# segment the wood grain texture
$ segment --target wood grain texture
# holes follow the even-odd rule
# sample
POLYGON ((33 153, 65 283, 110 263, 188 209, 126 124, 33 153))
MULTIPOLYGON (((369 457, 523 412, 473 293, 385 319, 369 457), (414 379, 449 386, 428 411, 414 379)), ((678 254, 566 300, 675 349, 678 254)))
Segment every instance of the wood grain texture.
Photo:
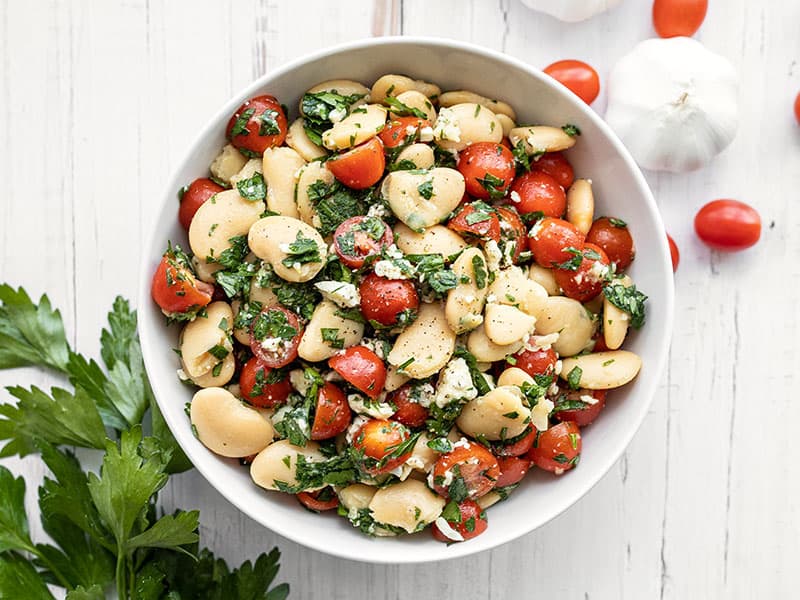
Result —
MULTIPOLYGON (((742 75, 742 123, 736 142, 706 170, 686 175, 647 174, 672 235, 683 252, 677 279, 677 315, 669 369, 646 421, 623 458, 585 498, 554 521, 518 541, 479 556, 433 565, 376 567, 332 558, 300 547, 261 528, 231 507, 195 472, 177 477, 161 495, 165 507, 200 508, 204 543, 235 563, 278 544, 284 554, 281 578, 292 583, 295 599, 387 599, 548 597, 566 599, 773 597, 794 590, 792 572, 800 556, 800 480, 795 430, 800 418, 796 307, 800 301, 800 234, 795 224, 800 220, 800 131, 791 118, 791 103, 800 86, 800 5, 730 0, 712 3, 698 38, 733 62, 742 75), (727 256, 708 251, 694 237, 690 222, 699 205, 718 197, 739 197, 760 209, 765 226, 762 242, 750 252, 727 256)), ((62 310, 71 338, 83 352, 95 353, 105 312, 118 292, 133 298, 140 251, 167 175, 202 125, 232 93, 268 70, 314 49, 376 34, 436 35, 476 42, 541 66, 560 58, 581 58, 595 65, 604 81, 613 63, 639 41, 652 35, 649 1, 627 0, 617 9, 583 24, 567 25, 529 10, 517 0, 235 1, 204 0, 103 2, 1 1, 0 178, 7 188, 0 198, 0 280, 24 285, 35 295, 45 291, 62 310)), ((35 487, 44 472, 35 460, 3 462, 29 477, 28 505, 34 509, 35 487)), ((47 377, 23 372, 0 374, 0 383, 51 384, 47 377)), ((604 110, 604 94, 594 108, 604 110)))

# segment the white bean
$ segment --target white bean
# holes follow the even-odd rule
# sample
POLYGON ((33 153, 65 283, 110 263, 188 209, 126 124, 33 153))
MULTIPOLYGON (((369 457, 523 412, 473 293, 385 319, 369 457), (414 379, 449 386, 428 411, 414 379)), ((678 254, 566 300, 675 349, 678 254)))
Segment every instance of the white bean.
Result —
MULTIPOLYGON (((311 94, 322 92, 332 92, 344 96, 362 96, 352 106, 369 101, 370 89, 359 82, 353 80, 341 79, 330 80, 319 83, 310 88, 306 93, 311 94)), ((302 103, 300 108, 302 114, 302 103)))
POLYGON ((530 421, 530 410, 523 404, 523 394, 517 386, 500 386, 486 394, 468 402, 463 408, 456 422, 459 429, 472 438, 476 439, 481 436, 490 441, 512 438, 524 432, 530 421))
POLYGON ((369 104, 353 109, 347 117, 336 123, 322 134, 322 142, 326 149, 337 150, 347 149, 361 144, 375 137, 385 126, 387 115, 386 107, 376 104, 369 104))
POLYGON ((475 103, 464 103, 440 109, 433 129, 434 141, 441 148, 459 151, 474 143, 481 142, 490 142, 499 143, 503 137, 503 131, 502 124, 491 110, 475 103))
POLYGON ((402 373, 398 372, 397 367, 393 365, 389 365, 387 372, 386 381, 383 388, 388 392, 391 392, 397 390, 410 380, 410 377, 402 373))
POLYGON ((227 457, 244 457, 260 452, 270 444, 274 436, 272 424, 257 411, 247 406, 225 389, 218 387, 210 387, 196 392, 190 406, 191 421, 199 439, 206 447, 217 454, 227 457))
MULTIPOLYGON (((427 119, 432 122, 436 119, 436 110, 431 102, 426 95, 419 91, 415 90, 408 90, 397 95, 396 99, 407 107, 418 110, 425 113, 427 119)), ((395 115, 390 109, 390 118, 395 115)))
POLYGON ((579 387, 595 390, 602 390, 620 387, 634 379, 638 374, 642 365, 641 358, 632 352, 621 350, 600 352, 564 359, 562 365, 561 378, 567 380, 575 367, 580 369, 580 376, 578 383, 579 387))
POLYGON ((512 120, 516 120, 516 114, 512 107, 506 102, 497 100, 490 99, 474 92, 462 90, 444 92, 439 98, 439 104, 443 107, 450 107, 459 104, 469 103, 478 104, 490 110, 498 116, 502 114, 512 120))
POLYGON ((553 270, 534 264, 529 267, 529 278, 543 287, 549 296, 559 296, 562 292, 555 278, 553 270))
POLYGON ((395 162, 399 163, 402 161, 409 161, 415 165, 416 169, 430 169, 434 167, 435 161, 434 151, 429 145, 422 143, 416 143, 408 146, 401 151, 398 155, 395 162))
POLYGON ((303 118, 298 118, 288 128, 286 139, 286 144, 300 155, 304 160, 309 162, 327 155, 327 151, 322 147, 314 143, 307 134, 304 127, 305 121, 303 118))
POLYGON ((459 334, 472 330, 483 322, 481 314, 488 291, 488 274, 485 256, 479 248, 472 247, 465 249, 452 265, 452 269, 459 281, 456 287, 448 292, 445 308, 447 322, 454 333, 459 334))
POLYGON ((191 377, 190 380, 197 386, 202 388, 219 387, 226 385, 234 376, 236 367, 236 361, 233 353, 230 353, 209 371, 199 376, 191 377))
POLYGON ((264 202, 260 201, 251 202, 241 197, 236 189, 221 192, 213 196, 200 206, 191 222, 188 234, 190 247, 194 255, 200 260, 216 259, 225 250, 231 247, 230 239, 238 236, 247 234, 252 224, 256 222, 265 208, 264 202))
POLYGON ((549 152, 562 151, 570 148, 575 145, 576 139, 557 127, 545 126, 532 126, 528 127, 519 127, 512 129, 508 136, 512 146, 516 147, 519 142, 523 143, 526 153, 530 155, 535 155, 549 152))
POLYGON ((475 502, 479 505, 482 510, 486 510, 488 508, 501 501, 504 498, 497 492, 493 490, 488 493, 476 499, 475 502))
POLYGON ((342 505, 349 510, 362 510, 368 508, 369 504, 378 488, 358 483, 352 484, 338 491, 337 495, 342 505))
POLYGON ((455 169, 447 168, 436 168, 429 170, 397 171, 390 173, 385 177, 381 187, 381 194, 399 220, 415 231, 421 232, 426 228, 437 224, 447 217, 459 204, 464 194, 465 182, 463 175, 455 169))
MULTIPOLYGON (((604 294, 601 294, 603 310, 603 326, 604 340, 609 350, 616 350, 621 347, 627 334, 630 321, 630 315, 626 312, 613 305, 604 294)), ((630 277, 626 275, 621 278, 614 281, 614 285, 621 285, 625 287, 631 287, 633 283, 630 277)))
POLYGON ((480 326, 471 331, 467 339, 467 348, 475 357, 478 361, 485 362, 494 362, 503 360, 508 356, 517 352, 523 347, 523 341, 518 341, 506 346, 500 346, 491 341, 486 334, 483 323, 480 326))
POLYGON ((363 336, 364 328, 363 324, 343 318, 336 313, 340 311, 338 306, 329 300, 324 300, 316 306, 310 321, 305 329, 298 348, 298 353, 301 358, 312 362, 316 362, 327 359, 334 355, 339 349, 331 346, 331 342, 323 340, 322 329, 336 330, 336 336, 340 341, 343 349, 357 344, 363 336))
POLYGON ((569 298, 558 296, 552 296, 547 299, 541 315, 536 324, 536 333, 543 335, 559 333, 558 340, 552 345, 554 349, 561 356, 572 356, 579 353, 591 343, 597 322, 590 317, 586 310, 580 302, 569 298))
POLYGON ((593 222, 594 208, 594 199, 592 190, 591 181, 584 179, 576 179, 567 192, 567 220, 574 225, 584 235, 588 234, 593 222))
POLYGON ((517 307, 527 314, 536 317, 541 313, 548 294, 544 287, 532 280, 526 277, 524 272, 519 267, 513 266, 496 273, 495 279, 489 288, 489 297, 499 303, 517 307))
POLYGON ((316 210, 315 205, 310 198, 309 191, 312 186, 321 182, 324 186, 329 186, 334 183, 335 178, 331 171, 328 170, 324 163, 315 161, 308 164, 298 171, 298 176, 295 191, 295 201, 300 219, 306 223, 316 228, 321 227, 322 223, 316 210))
POLYGON ((497 382, 497 386, 501 387, 504 386, 514 386, 521 387, 524 383, 533 384, 535 380, 525 371, 516 367, 509 367, 504 370, 498 378, 497 382))
POLYGON ((249 231, 248 240, 249 245, 254 254, 271 265, 277 275, 289 282, 303 282, 308 281, 317 275, 324 265, 327 257, 327 246, 318 231, 311 226, 297 219, 283 216, 270 216, 261 219, 253 224, 249 231), (292 261, 294 256, 291 252, 293 245, 303 240, 312 240, 316 246, 317 255, 307 262, 292 261))
POLYGON ((248 160, 240 171, 230 178, 230 182, 233 187, 236 187, 237 182, 252 178, 257 173, 263 173, 262 166, 262 160, 258 158, 253 158, 248 160))
POLYGON ((484 324, 486 335, 493 343, 501 346, 508 345, 521 340, 532 332, 537 318, 528 314, 513 306, 492 303, 486 306, 484 324))
POLYGON ((325 460, 316 442, 311 441, 307 442, 305 447, 294 446, 287 440, 280 440, 271 444, 258 453, 250 467, 251 477, 256 484, 263 488, 270 490, 279 490, 279 485, 275 482, 280 482, 289 486, 296 486, 298 482, 296 476, 298 456, 303 455, 308 462, 319 462, 325 460))
POLYGON ((441 370, 449 360, 455 349, 456 336, 447 324, 443 306, 438 303, 422 303, 419 308, 417 319, 398 336, 388 356, 388 362, 392 365, 403 368, 403 372, 413 378, 418 379, 430 376, 441 370))
POLYGON ((393 229, 395 244, 406 254, 440 254, 446 257, 457 254, 467 247, 467 243, 456 233, 443 225, 435 225, 426 229, 421 233, 417 233, 400 221, 393 229))
POLYGON ((227 144, 216 158, 212 162, 209 168, 212 175, 219 180, 229 184, 231 183, 231 178, 237 174, 243 168, 248 159, 242 155, 233 145, 227 144))
POLYGON ((429 489, 425 483, 416 480, 408 479, 402 482, 378 489, 370 502, 369 506, 375 520, 380 523, 402 528, 409 533, 413 533, 438 518, 446 503, 444 499, 429 489))
POLYGON ((230 306, 221 300, 208 305, 205 310, 206 316, 199 316, 185 326, 181 334, 180 349, 183 369, 190 378, 198 377, 210 372, 225 357, 219 358, 212 353, 224 350, 231 354, 233 347, 229 338, 233 321, 233 313, 230 306))
POLYGON ((282 147, 274 147, 263 151, 263 171, 267 190, 266 203, 269 210, 288 217, 299 218, 299 213, 295 201, 295 188, 296 184, 295 175, 306 163, 302 156, 292 148, 282 147))
POLYGON ((196 256, 192 256, 192 263, 197 279, 209 283, 215 283, 216 281, 214 273, 222 269, 223 267, 217 263, 212 262, 208 263, 205 259, 201 260, 196 256))
POLYGON ((428 98, 435 101, 441 93, 441 89, 434 84, 420 80, 414 80, 406 76, 393 74, 388 74, 379 78, 373 85, 371 91, 371 102, 383 102, 387 96, 397 96, 410 90, 415 90, 420 92, 428 98))
POLYGON ((508 137, 510 133, 516 126, 516 122, 507 115, 498 113, 496 116, 501 125, 503 132, 503 137, 508 137))

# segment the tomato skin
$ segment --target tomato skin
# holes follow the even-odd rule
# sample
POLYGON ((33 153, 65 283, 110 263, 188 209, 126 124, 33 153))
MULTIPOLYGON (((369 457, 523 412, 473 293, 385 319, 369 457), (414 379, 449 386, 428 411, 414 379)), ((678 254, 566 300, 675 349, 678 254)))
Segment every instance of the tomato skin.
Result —
POLYGON ((457 446, 451 451, 439 457, 433 468, 433 490, 443 497, 449 497, 449 486, 444 483, 447 473, 452 471, 454 479, 456 475, 460 476, 465 484, 468 498, 473 499, 483 496, 495 487, 495 483, 500 475, 500 469, 496 458, 483 446, 474 442, 469 442, 465 445, 457 446), (454 472, 457 467, 458 473, 454 472))
POLYGON ((599 96, 600 84, 599 76, 593 67, 584 62, 577 60, 560 60, 544 68, 544 72, 557 80, 583 100, 586 104, 590 104, 599 96))
POLYGON ((263 383, 264 379, 269 375, 272 369, 260 363, 258 358, 254 357, 247 361, 242 369, 239 379, 241 394, 250 404, 262 408, 274 407, 285 403, 292 390, 292 387, 287 376, 277 383, 269 384, 263 383), (260 392, 257 388, 258 393, 254 393, 254 388, 260 387, 260 392), (262 382, 259 386, 259 378, 262 382))
POLYGON ((198 280, 189 269, 178 261, 173 253, 168 250, 164 255, 152 279, 151 296, 163 312, 170 314, 185 313, 202 308, 211 302, 215 287, 205 282, 198 280))
POLYGON ((555 376, 555 369, 558 358, 553 348, 545 349, 541 349, 533 350, 523 349, 514 356, 515 360, 514 366, 521 369, 532 377, 541 376, 555 376))
POLYGON ((716 250, 727 252, 741 251, 754 245, 759 241, 761 233, 761 220, 757 211, 745 203, 736 200, 723 199, 712 201, 701 208, 695 218, 694 224, 697 235, 708 246, 716 250))
POLYGON ((330 439, 343 432, 347 429, 351 421, 351 411, 345 394, 339 387, 327 381, 319 390, 316 403, 316 410, 311 432, 311 439, 316 441, 330 439))
POLYGON ((572 165, 564 156, 561 152, 550 152, 543 155, 537 160, 530 165, 532 170, 544 172, 552 177, 565 189, 569 188, 574 181, 574 171, 572 165))
POLYGON ((586 242, 600 247, 606 254, 611 263, 615 263, 618 273, 630 266, 635 257, 635 249, 634 242, 627 225, 621 225, 621 220, 616 226, 609 217, 600 217, 594 221, 586 237, 586 242))
POLYGON ((580 427, 584 427, 592 423, 599 415, 605 405, 606 397, 606 390, 577 390, 579 391, 567 393, 567 399, 579 400, 581 395, 591 395, 597 400, 597 404, 592 404, 584 403, 584 407, 566 410, 555 410, 552 415, 561 422, 573 422, 580 427))
POLYGON ((513 153, 501 144, 489 142, 477 142, 468 146, 460 153, 457 168, 465 178, 466 192, 476 198, 483 199, 497 199, 502 197, 513 181, 515 174, 515 163, 513 153), (495 191, 491 192, 479 181, 486 179, 488 174, 503 181, 495 187, 495 191))
POLYGON ((398 446, 410 438, 410 431, 403 425, 394 421, 371 419, 365 423, 354 436, 352 445, 357 450, 362 451, 366 459, 361 466, 362 470, 371 475, 377 475, 389 472, 406 461, 411 455, 411 450, 398 457, 387 459, 398 446))
POLYGON ((406 384, 401 387, 390 394, 387 399, 388 402, 394 404, 397 408, 396 412, 392 415, 392 419, 397 421, 410 428, 417 428, 424 425, 429 416, 429 410, 420 404, 409 399, 412 388, 411 384, 406 384))
POLYGON ((397 324, 399 315, 407 310, 416 310, 419 306, 419 297, 413 283, 407 280, 388 279, 371 273, 362 280, 359 289, 361 300, 360 309, 366 319, 376 321, 382 325, 389 326, 397 324))
POLYGON ((286 116, 282 107, 275 97, 270 95, 262 95, 250 99, 240 106, 231 117, 227 125, 226 134, 232 145, 247 155, 262 155, 267 148, 281 145, 285 139, 288 129, 286 116), (262 125, 266 125, 260 117, 269 111, 275 111, 272 115, 274 121, 273 125, 277 127, 278 133, 260 133, 262 125), (254 111, 244 126, 244 130, 234 135, 234 129, 239 118, 251 109, 254 111))
POLYGON ((539 433, 537 440, 527 456, 536 466, 544 470, 559 474, 574 467, 578 462, 582 446, 580 431, 576 423, 567 421, 551 427, 545 431, 539 433))
POLYGON ((289 364, 297 357, 297 351, 303 332, 303 328, 300 323, 299 318, 296 314, 278 305, 265 307, 253 321, 250 328, 250 346, 253 353, 265 366, 272 368, 280 368, 289 364), (258 335, 262 326, 271 318, 276 318, 282 321, 296 332, 290 340, 282 338, 276 349, 268 349, 263 347, 262 342, 270 338, 275 337, 274 333, 268 330, 262 337, 258 335))
MULTIPOLYGON (((460 518, 459 522, 448 521, 448 524, 464 538, 464 541, 474 538, 483 533, 488 528, 488 522, 484 512, 477 503, 471 500, 465 500, 458 504, 460 514, 460 518)), ((446 543, 453 543, 454 541, 445 536, 434 522, 431 528, 432 535, 436 540, 446 543)))
MULTIPOLYGON (((535 212, 541 212, 547 217, 561 218, 566 210, 566 193, 557 180, 546 172, 533 170, 522 175, 515 180, 511 188, 511 193, 519 195, 519 200, 514 202, 514 206, 520 214, 527 214, 535 212)), ((513 202, 517 195, 512 195, 513 202)))
POLYGON ((555 269, 554 274, 556 282, 562 289, 565 296, 583 303, 595 298, 602 292, 603 278, 593 275, 593 265, 598 262, 603 265, 606 273, 610 264, 609 258, 600 247, 587 242, 584 247, 584 252, 593 251, 599 255, 600 259, 595 259, 584 256, 580 265, 577 270, 555 269))
POLYGON ((572 249, 583 252, 584 244, 584 237, 574 225, 562 219, 546 217, 536 223, 531 229, 528 241, 529 248, 533 254, 535 260, 540 266, 551 268, 572 259, 573 255, 566 249, 572 249))
POLYGON ((795 100, 794 107, 794 114, 799 125, 800 123, 800 94, 799 92, 795 100))
POLYGON ((708 5, 708 0, 654 0, 652 14, 654 28, 661 38, 668 38, 682 36, 690 37, 694 35, 702 24, 706 16, 708 5))
POLYGON ((363 346, 353 346, 346 349, 329 359, 328 365, 343 377, 346 381, 371 398, 376 399, 382 393, 386 378, 386 368, 382 360, 371 350, 363 346))
POLYGON ((200 206, 206 202, 209 198, 218 193, 224 191, 224 188, 208 178, 198 178, 187 187, 181 198, 178 216, 178 220, 183 228, 188 231, 193 218, 200 206))
POLYGON ((334 156, 324 163, 326 168, 344 185, 350 188, 359 190, 369 188, 380 180, 385 168, 385 156, 382 143, 377 137, 372 139, 341 154, 334 156))
POLYGON ((470 203, 462 205, 454 217, 449 220, 447 227, 456 232, 462 235, 472 236, 486 241, 491 240, 499 242, 501 235, 500 224, 498 216, 493 209, 486 210, 479 207, 483 204, 470 203), (469 221, 470 216, 478 212, 482 212, 485 219, 471 224, 469 221))
POLYGON ((321 512, 337 508, 339 504, 338 498, 334 492, 328 488, 317 492, 301 492, 296 495, 299 502, 310 511, 315 512, 321 512), (320 499, 321 494, 327 490, 331 497, 327 499, 320 499))
POLYGON ((338 226, 334 233, 334 250, 344 265, 357 270, 362 267, 367 257, 380 254, 383 248, 389 247, 394 241, 392 229, 383 221, 374 217, 356 216, 347 219, 338 226), (380 238, 374 240, 369 231, 364 229, 370 223, 374 224, 379 221, 383 228, 383 233, 380 238), (351 232, 354 237, 353 250, 355 254, 349 254, 345 252, 343 241, 351 232))
POLYGON ((410 143, 419 137, 419 132, 421 128, 433 126, 430 121, 413 116, 407 116, 403 117, 395 117, 390 119, 384 128, 378 135, 385 148, 393 148, 410 143))
POLYGON ((514 241, 516 243, 512 260, 515 264, 518 260, 520 254, 528 249, 527 234, 527 229, 516 211, 509 207, 501 206, 496 208, 496 211, 500 227, 500 238, 510 241, 514 241))
POLYGON ((501 445, 493 445, 493 450, 499 461, 501 457, 512 457, 521 456, 527 453, 533 445, 537 433, 534 427, 530 426, 527 433, 517 441, 509 444, 501 445))
POLYGON ((501 473, 496 483, 496 487, 500 488, 515 484, 521 481, 527 473, 531 464, 530 460, 513 456, 498 457, 498 463, 501 473))
POLYGON ((676 272, 678 268, 680 260, 680 253, 676 243, 671 236, 667 233, 667 237, 673 269, 673 272, 676 272))

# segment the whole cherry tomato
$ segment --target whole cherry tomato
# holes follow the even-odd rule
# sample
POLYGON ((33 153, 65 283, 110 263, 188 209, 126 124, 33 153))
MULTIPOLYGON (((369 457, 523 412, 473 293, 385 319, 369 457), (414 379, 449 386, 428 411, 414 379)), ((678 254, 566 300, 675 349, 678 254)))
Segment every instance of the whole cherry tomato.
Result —
POLYGON ((304 507, 313 512, 320 512, 337 508, 339 504, 338 498, 335 493, 329 486, 322 490, 314 492, 301 492, 296 495, 297 499, 304 507))
POLYGON ((389 472, 406 461, 411 455, 413 448, 404 449, 402 445, 410 439, 410 431, 403 425, 394 421, 372 419, 363 424, 353 438, 352 447, 362 454, 361 469, 372 476, 389 472))
POLYGON ((559 474, 572 468, 578 463, 582 445, 580 430, 575 422, 567 421, 551 427, 545 431, 540 432, 534 445, 527 456, 539 468, 559 474))
POLYGON ((469 442, 457 446, 451 451, 439 457, 433 468, 433 489, 440 495, 458 501, 468 498, 473 499, 483 496, 495 487, 495 483, 500 474, 497 459, 483 446, 474 442, 469 442))
POLYGON ((499 218, 494 208, 481 201, 462 205, 448 222, 447 227, 462 235, 470 236, 487 241, 492 240, 499 242, 501 235, 499 218))
POLYGON ((371 350, 363 346, 353 346, 343 350, 329 359, 328 366, 341 375, 346 381, 374 400, 382 393, 386 378, 386 368, 382 360, 371 350))
POLYGON ((330 439, 345 431, 351 423, 351 411, 345 394, 339 387, 327 381, 318 391, 316 403, 315 415, 311 431, 311 439, 316 441, 330 439))
POLYGON ((671 236, 667 232, 667 236, 671 259, 673 267, 673 272, 676 272, 678 268, 680 260, 680 253, 676 243, 671 236))
POLYGON ((151 296, 165 314, 174 315, 197 311, 211 302, 215 286, 196 279, 184 255, 169 248, 164 255, 152 279, 151 296))
POLYGON ((297 350, 303 333, 303 329, 296 314, 280 306, 268 306, 263 309, 251 323, 250 332, 250 344, 253 354, 265 365, 271 368, 279 368, 287 365, 297 357, 297 350))
POLYGON ((566 209, 566 195, 564 190, 554 177, 543 171, 533 170, 522 175, 515 180, 511 187, 510 198, 518 212, 523 215, 540 211, 544 216, 558 218, 562 217, 566 209))
POLYGON ((240 375, 239 383, 242 396, 251 404, 258 407, 273 407, 285 403, 292 390, 287 374, 274 370, 259 362, 258 358, 254 357, 245 363, 240 375))
POLYGON ((708 0, 654 0, 652 14, 654 28, 660 37, 667 38, 682 36, 690 37, 695 34, 702 24, 706 16, 708 5, 708 0))
POLYGON ((519 483, 524 477, 530 467, 531 463, 528 459, 515 456, 498 457, 498 463, 501 473, 496 483, 496 487, 500 488, 519 483))
POLYGON ((281 145, 285 139, 288 130, 286 116, 282 107, 275 97, 268 95, 263 95, 252 98, 241 105, 231 117, 228 123, 226 134, 232 145, 248 156, 260 156, 268 148, 281 145))
POLYGON ((761 233, 761 220, 757 211, 745 203, 736 200, 723 199, 713 201, 702 207, 695 217, 695 229, 698 236, 705 244, 716 250, 730 252, 743 250, 752 246, 759 241, 761 233))
POLYGON ((561 422, 571 421, 580 427, 586 426, 592 423, 597 417, 605 405, 606 395, 606 390, 583 390, 570 391, 556 401, 553 416, 561 422), (587 402, 585 397, 593 398, 595 402, 587 402))
POLYGON ((199 178, 192 182, 186 189, 181 196, 178 217, 180 223, 183 228, 188 231, 192 220, 199 207, 206 202, 209 198, 218 193, 224 191, 224 188, 208 178, 199 178))
POLYGON ((501 206, 495 209, 499 221, 500 229, 500 238, 507 243, 513 242, 515 245, 512 259, 516 264, 520 254, 528 249, 527 234, 527 229, 515 209, 510 207, 501 206))
POLYGON ((582 260, 575 270, 565 269, 554 269, 554 276, 557 283, 567 297, 583 303, 597 297, 602 291, 604 280, 609 271, 610 263, 608 256, 600 247, 587 242, 584 247, 582 260))
POLYGON ((429 416, 429 410, 417 402, 413 398, 414 386, 410 384, 406 384, 394 391, 388 396, 387 401, 397 407, 396 411, 391 418, 411 428, 417 428, 424 425, 429 416))
POLYGON ((574 181, 574 171, 572 166, 561 152, 550 152, 545 154, 531 164, 531 168, 536 171, 544 172, 552 177, 565 189, 569 188, 574 181))
POLYGON ((541 266, 551 268, 570 261, 575 258, 575 253, 583 252, 584 244, 584 237, 576 227, 567 221, 557 218, 545 217, 534 224, 529 233, 528 245, 537 263, 541 266))
POLYGON ((384 128, 378 135, 385 148, 394 148, 403 145, 407 145, 419 139, 420 130, 426 127, 431 127, 431 122, 425 119, 413 116, 408 116, 404 117, 394 117, 389 120, 384 128))
POLYGON ((466 185, 466 192, 476 198, 496 200, 503 197, 511 184, 515 174, 515 163, 513 154, 509 149, 500 144, 489 142, 477 142, 468 146, 460 153, 457 167, 464 177, 466 185))
POLYGON ((367 257, 379 255, 383 248, 390 247, 394 240, 392 230, 387 224, 377 217, 357 216, 348 219, 341 223, 334 232, 334 250, 344 264, 351 268, 357 269, 362 267, 367 257))
POLYGON ((616 265, 617 272, 623 271, 630 265, 635 256, 634 242, 626 223, 620 219, 605 217, 599 217, 592 225, 586 237, 586 242, 601 247, 611 262, 616 265))
POLYGON ((554 376, 556 365, 558 358, 555 352, 551 347, 547 349, 538 349, 534 350, 524 349, 514 355, 514 366, 521 369, 527 373, 532 377, 541 376, 554 376))
POLYGON ((582 99, 586 104, 590 104, 599 96, 600 86, 599 77, 595 69, 586 63, 578 60, 562 60, 545 67, 544 72, 552 77, 561 83, 582 99))
POLYGON ((413 283, 408 280, 389 279, 370 273, 362 281, 359 287, 361 299, 360 309, 366 319, 375 321, 382 325, 387 326, 398 324, 401 317, 407 311, 415 311, 419 306, 419 297, 413 283))
MULTIPOLYGON (((464 500, 458 504, 458 514, 455 519, 445 518, 451 528, 459 534, 466 540, 476 537, 485 531, 488 527, 488 523, 484 512, 477 503, 472 500, 464 500)), ((452 540, 442 533, 438 526, 435 523, 431 528, 432 535, 437 540, 446 543, 452 543, 457 540, 452 540)), ((451 517, 448 511, 447 517, 451 517)))
POLYGON ((333 157, 325 162, 325 166, 341 183, 350 188, 359 190, 369 188, 380 180, 383 175, 385 164, 385 156, 382 143, 378 138, 372 138, 371 140, 333 157))

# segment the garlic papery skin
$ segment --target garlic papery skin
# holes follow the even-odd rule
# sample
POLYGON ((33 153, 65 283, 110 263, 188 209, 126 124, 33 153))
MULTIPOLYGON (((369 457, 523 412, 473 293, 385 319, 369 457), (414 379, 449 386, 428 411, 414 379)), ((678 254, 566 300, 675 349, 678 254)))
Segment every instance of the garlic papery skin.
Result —
POLYGON ((605 119, 621 139, 641 167, 649 170, 683 172, 699 169, 707 164, 734 140, 739 120, 739 78, 732 64, 726 59, 708 50, 698 41, 684 36, 666 39, 652 39, 641 42, 615 65, 608 80, 608 106, 605 119))
POLYGON ((525 5, 534 10, 545 13, 566 22, 577 22, 585 20, 611 9, 615 7, 623 1, 621 0, 521 0, 525 5))

